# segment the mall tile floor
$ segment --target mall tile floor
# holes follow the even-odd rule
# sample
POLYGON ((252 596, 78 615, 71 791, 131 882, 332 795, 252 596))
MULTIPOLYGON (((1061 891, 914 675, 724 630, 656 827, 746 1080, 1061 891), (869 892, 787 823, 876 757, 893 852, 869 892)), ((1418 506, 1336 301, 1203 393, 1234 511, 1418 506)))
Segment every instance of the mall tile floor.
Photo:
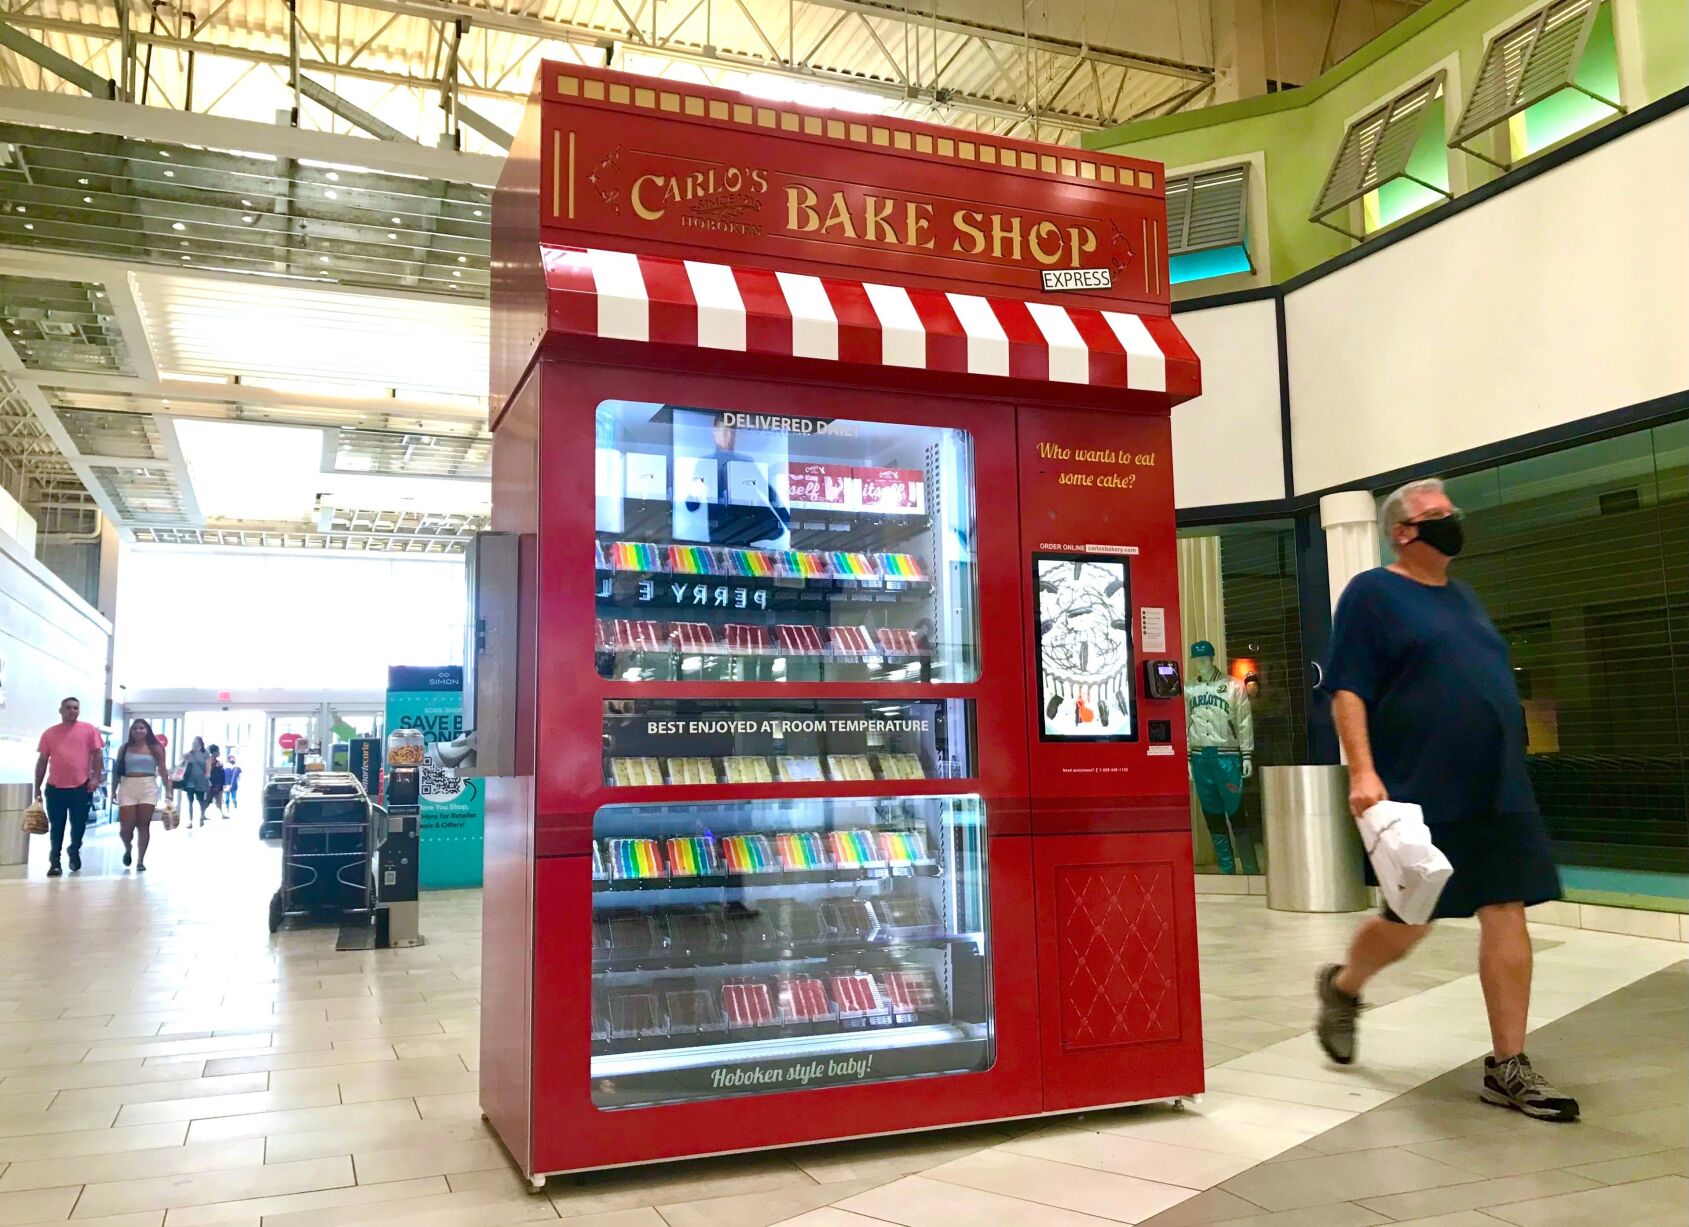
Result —
POLYGON ((1409 964, 1385 974, 1363 1019, 1362 1064, 1348 1071, 1328 1066, 1307 1034, 1312 967, 1338 950, 1354 919, 1269 913, 1259 897, 1205 897, 1199 910, 1210 1093, 1185 1110, 1156 1106, 560 1178, 531 1195, 479 1118, 475 1089, 479 894, 429 895, 422 911, 428 945, 411 951, 337 953, 332 929, 268 935, 264 910, 277 879, 276 853, 256 841, 251 810, 203 828, 158 834, 146 876, 124 873, 111 827, 91 834, 82 875, 45 881, 40 838, 29 869, 0 870, 0 1227, 70 1221, 94 1227, 360 1227, 489 1227, 566 1218, 586 1227, 826 1227, 1152 1224, 1156 1227, 1351 1227, 1410 1222, 1422 1227, 1640 1227, 1689 1221, 1686 1058, 1689 1000, 1682 943, 1539 927, 1533 1054, 1587 1109, 1581 1125, 1544 1125, 1480 1104, 1474 1095, 1485 1033, 1470 926, 1442 925, 1409 964))

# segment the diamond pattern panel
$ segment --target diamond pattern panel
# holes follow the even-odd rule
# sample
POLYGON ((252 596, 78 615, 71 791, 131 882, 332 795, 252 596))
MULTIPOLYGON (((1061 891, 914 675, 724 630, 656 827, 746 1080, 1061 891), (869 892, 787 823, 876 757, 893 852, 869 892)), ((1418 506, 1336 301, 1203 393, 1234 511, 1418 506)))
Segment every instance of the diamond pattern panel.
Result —
POLYGON ((1163 862, 1063 867, 1056 872, 1057 939, 1060 959, 1061 1040, 1066 1049, 1089 1049, 1177 1039, 1181 1033, 1178 998, 1172 863, 1163 862))

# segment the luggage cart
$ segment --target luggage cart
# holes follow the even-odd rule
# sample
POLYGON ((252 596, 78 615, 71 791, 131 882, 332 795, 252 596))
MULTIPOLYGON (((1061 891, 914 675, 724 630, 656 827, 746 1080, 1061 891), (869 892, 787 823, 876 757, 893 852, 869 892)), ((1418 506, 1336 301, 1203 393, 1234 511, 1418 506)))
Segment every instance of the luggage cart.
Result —
POLYGON ((374 855, 386 837, 387 813, 371 801, 358 778, 348 773, 314 773, 295 784, 282 816, 282 880, 269 905, 269 929, 274 934, 289 917, 305 917, 315 921, 337 923, 347 914, 370 913, 375 905, 374 855))

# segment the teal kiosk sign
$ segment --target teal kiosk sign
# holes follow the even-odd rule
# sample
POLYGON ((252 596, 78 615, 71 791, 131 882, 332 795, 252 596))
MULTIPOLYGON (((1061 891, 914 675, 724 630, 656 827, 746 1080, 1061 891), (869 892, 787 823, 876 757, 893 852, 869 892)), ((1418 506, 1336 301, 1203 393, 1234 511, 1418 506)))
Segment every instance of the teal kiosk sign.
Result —
POLYGON ((385 705, 387 731, 404 728, 419 730, 426 746, 421 773, 419 883, 421 890, 480 887, 483 876, 484 800, 479 778, 462 778, 446 761, 457 763, 463 757, 456 744, 464 732, 464 670, 458 666, 431 667, 391 666, 385 705))

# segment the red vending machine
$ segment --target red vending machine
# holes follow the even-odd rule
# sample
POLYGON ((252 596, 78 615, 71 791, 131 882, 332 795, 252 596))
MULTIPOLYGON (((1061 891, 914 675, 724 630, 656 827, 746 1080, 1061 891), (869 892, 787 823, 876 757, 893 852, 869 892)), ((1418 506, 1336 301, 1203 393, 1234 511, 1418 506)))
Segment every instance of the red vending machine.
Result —
POLYGON ((1203 1089, 1168 412, 1199 391, 1199 363, 1169 318, 1160 166, 564 65, 546 65, 494 202, 494 527, 519 538, 515 684, 495 719, 516 728, 512 763, 488 788, 481 1100, 490 1120, 529 1176, 1188 1095, 1203 1089))

